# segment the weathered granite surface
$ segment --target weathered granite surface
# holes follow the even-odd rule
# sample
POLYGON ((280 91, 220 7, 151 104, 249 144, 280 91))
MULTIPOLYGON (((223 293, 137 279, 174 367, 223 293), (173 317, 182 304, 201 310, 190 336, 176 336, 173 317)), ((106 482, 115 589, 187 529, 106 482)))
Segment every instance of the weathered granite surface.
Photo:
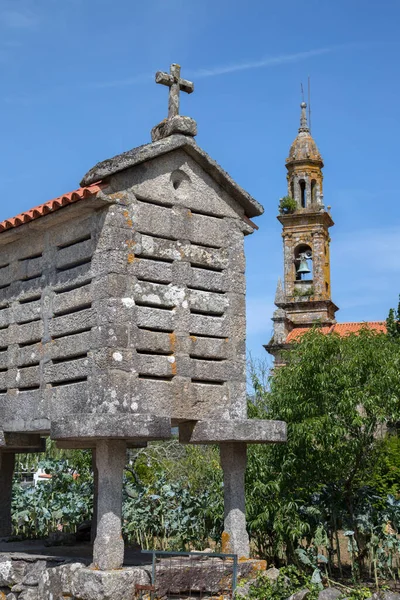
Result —
MULTIPOLYGON (((35 557, 24 554, 0 553, 0 597, 7 599, 14 596, 16 600, 62 600, 67 597, 73 600, 130 600, 134 597, 136 584, 142 585, 151 584, 152 565, 126 567, 118 570, 102 571, 79 562, 75 562, 49 556, 41 556, 35 557)), ((218 595, 231 590, 233 566, 232 560, 222 560, 217 558, 195 557, 165 558, 156 564, 156 585, 158 597, 162 597, 167 593, 186 593, 192 591, 218 595)), ((266 567, 265 561, 249 560, 238 562, 238 579, 247 579, 266 567)))
POLYGON ((286 442, 287 432, 286 423, 281 421, 259 421, 252 419, 242 420, 236 420, 200 421, 187 421, 179 425, 179 439, 181 443, 192 444, 212 444, 226 442, 269 443, 281 443, 286 442))
POLYGON ((181 116, 176 116, 171 118, 166 119, 154 127, 151 132, 152 141, 154 142, 175 134, 180 134, 188 136, 193 136, 197 135, 197 125, 195 121, 189 117, 181 116))
POLYGON ((261 215, 264 211, 263 207, 232 179, 230 175, 214 160, 203 150, 197 144, 190 136, 174 134, 163 139, 140 146, 109 159, 103 161, 94 166, 81 180, 81 186, 86 186, 109 177, 132 167, 151 160, 182 147, 186 153, 197 162, 204 171, 208 174, 229 194, 244 207, 248 216, 253 217, 261 215))

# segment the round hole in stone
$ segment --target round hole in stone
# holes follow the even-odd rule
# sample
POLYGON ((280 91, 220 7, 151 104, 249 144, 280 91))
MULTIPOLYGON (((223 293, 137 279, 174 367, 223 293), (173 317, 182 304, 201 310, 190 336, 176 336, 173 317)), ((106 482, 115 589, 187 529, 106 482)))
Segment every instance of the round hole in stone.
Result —
POLYGON ((183 196, 189 191, 188 188, 191 182, 189 176, 183 171, 179 169, 172 172, 170 177, 172 185, 175 191, 178 192, 179 196, 183 196))

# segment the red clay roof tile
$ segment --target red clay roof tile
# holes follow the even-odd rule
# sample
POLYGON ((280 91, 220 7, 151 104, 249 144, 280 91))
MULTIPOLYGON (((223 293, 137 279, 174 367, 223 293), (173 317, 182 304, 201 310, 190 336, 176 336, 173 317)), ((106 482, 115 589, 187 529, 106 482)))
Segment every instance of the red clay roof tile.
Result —
POLYGON ((83 188, 78 189, 42 204, 18 215, 0 222, 0 233, 1 233, 9 229, 18 227, 24 224, 37 219, 49 213, 54 212, 65 206, 96 195, 102 188, 100 182, 83 188))
MULTIPOLYGON (((325 326, 320 328, 319 331, 325 335, 335 332, 342 337, 349 334, 358 332, 365 327, 380 333, 386 333, 387 331, 386 323, 384 321, 380 322, 361 322, 337 323, 331 326, 325 326)), ((286 339, 286 343, 289 343, 295 340, 297 340, 308 331, 311 330, 308 328, 300 327, 292 330, 288 335, 286 339)))

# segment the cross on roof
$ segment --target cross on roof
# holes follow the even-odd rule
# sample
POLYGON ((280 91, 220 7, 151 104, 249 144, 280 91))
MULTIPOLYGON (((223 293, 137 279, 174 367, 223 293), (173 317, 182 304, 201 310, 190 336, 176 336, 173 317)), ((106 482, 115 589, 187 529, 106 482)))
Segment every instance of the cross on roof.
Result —
POLYGON ((170 67, 170 74, 159 71, 156 74, 155 79, 156 83, 165 85, 169 87, 168 118, 171 118, 179 115, 180 92, 181 90, 189 94, 194 91, 194 83, 180 78, 180 73, 181 67, 177 64, 172 64, 170 67))

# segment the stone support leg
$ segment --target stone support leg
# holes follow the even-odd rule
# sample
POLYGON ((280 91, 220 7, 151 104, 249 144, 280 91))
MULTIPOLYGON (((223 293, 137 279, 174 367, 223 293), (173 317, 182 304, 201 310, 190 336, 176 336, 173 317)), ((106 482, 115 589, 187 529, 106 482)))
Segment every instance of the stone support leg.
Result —
POLYGON ((222 551, 225 553, 232 553, 237 554, 239 558, 248 558, 250 550, 249 545, 249 537, 246 528, 245 505, 245 491, 244 487, 247 456, 247 448, 245 443, 225 443, 220 445, 220 450, 221 464, 224 476, 224 529, 222 541, 222 551))
POLYGON ((92 458, 93 480, 93 512, 91 528, 91 542, 93 543, 96 537, 97 529, 98 507, 98 471, 96 461, 96 450, 95 447, 92 451, 92 458))
POLYGON ((104 570, 118 569, 122 567, 124 556, 124 544, 121 529, 122 501, 122 489, 123 471, 126 460, 126 445, 125 441, 105 440, 97 442, 96 453, 96 462, 98 473, 97 518, 97 532, 93 550, 93 562, 95 567, 104 570))
POLYGON ((3 453, 0 452, 0 537, 7 537, 11 535, 12 526, 11 515, 12 484, 15 462, 15 453, 11 452, 3 453))

